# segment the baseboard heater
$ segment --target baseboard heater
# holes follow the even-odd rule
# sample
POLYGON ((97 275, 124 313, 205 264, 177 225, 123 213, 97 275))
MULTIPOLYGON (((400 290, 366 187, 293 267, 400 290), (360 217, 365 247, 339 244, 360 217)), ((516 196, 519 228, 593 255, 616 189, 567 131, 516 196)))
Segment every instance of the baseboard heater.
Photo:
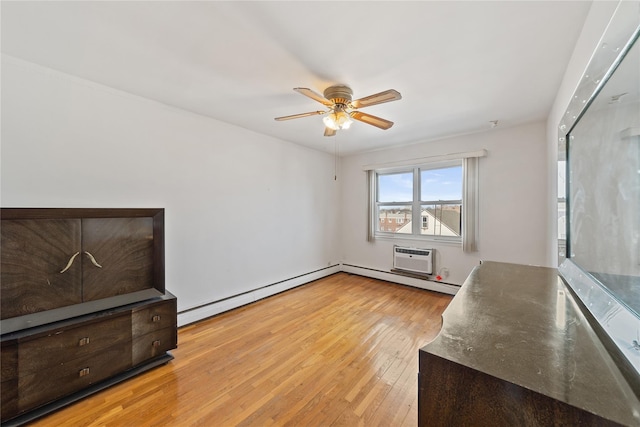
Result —
POLYGON ((428 275, 433 274, 433 249, 427 249, 415 248, 395 246, 394 245, 393 268, 399 270, 428 275))

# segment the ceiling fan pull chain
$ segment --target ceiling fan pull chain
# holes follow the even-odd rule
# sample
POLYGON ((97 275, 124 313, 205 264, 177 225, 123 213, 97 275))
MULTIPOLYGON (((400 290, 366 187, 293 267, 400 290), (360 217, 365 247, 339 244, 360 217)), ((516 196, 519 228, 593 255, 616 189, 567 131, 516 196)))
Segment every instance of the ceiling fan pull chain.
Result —
POLYGON ((334 181, 337 181, 338 165, 338 138, 337 133, 336 133, 334 141, 334 181))

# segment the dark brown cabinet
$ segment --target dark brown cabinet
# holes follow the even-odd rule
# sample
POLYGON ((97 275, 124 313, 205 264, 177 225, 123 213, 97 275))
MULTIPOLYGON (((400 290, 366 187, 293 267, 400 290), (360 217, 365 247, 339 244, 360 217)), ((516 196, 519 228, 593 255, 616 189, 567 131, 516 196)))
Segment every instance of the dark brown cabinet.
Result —
POLYGON ((139 373, 165 363, 173 358, 168 351, 177 347, 177 309, 176 298, 164 290, 164 254, 163 211, 159 209, 2 209, 1 233, 2 237, 0 298, 2 308, 1 415, 3 425, 19 425, 139 373))
POLYGON ((4 208, 1 213, 0 292, 2 297, 0 314, 3 334, 105 309, 164 295, 164 211, 160 209, 24 209, 4 208))
POLYGON ((1 241, 0 266, 1 318, 6 319, 75 304, 82 303, 82 271, 80 263, 72 263, 81 251, 81 221, 77 219, 17 219, 15 220, 3 220, 0 227, 1 241))
POLYGON ((6 220, 4 211, 0 232, 2 239, 1 267, 2 319, 11 318, 72 305, 146 290, 154 288, 154 217, 131 217, 60 219, 51 218, 6 220))

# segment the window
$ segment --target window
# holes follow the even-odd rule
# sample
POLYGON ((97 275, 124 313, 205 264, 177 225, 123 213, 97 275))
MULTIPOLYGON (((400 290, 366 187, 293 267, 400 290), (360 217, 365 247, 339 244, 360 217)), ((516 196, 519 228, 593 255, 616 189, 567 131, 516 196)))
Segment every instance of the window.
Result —
MULTIPOLYGON (((566 182, 566 166, 567 168, 566 160, 560 159, 558 161, 558 178, 557 182, 558 186, 557 196, 558 194, 557 203, 557 216, 558 220, 557 227, 558 251, 558 264, 560 265, 566 258, 566 236, 567 238, 566 229, 566 182)), ((566 153, 559 153, 559 157, 566 157, 566 153)))
POLYGON ((427 225, 431 221, 432 227, 421 230, 422 235, 455 237, 458 241, 461 236, 463 175, 462 170, 462 162, 457 165, 443 168, 419 169, 420 177, 420 189, 421 217, 426 219, 427 225))
POLYGON ((386 233, 419 235, 444 237, 459 241, 461 236, 462 202, 462 161, 457 161, 442 167, 417 167, 387 173, 381 172, 376 172, 376 233, 386 233), (395 224, 388 226, 389 220, 395 224), (414 229, 413 223, 420 225, 414 229))
POLYGON ((382 165, 364 167, 368 173, 369 191, 369 227, 368 240, 372 241, 376 238, 435 240, 462 244, 464 252, 476 251, 478 158, 487 155, 485 150, 479 152, 433 157, 415 165, 382 165))

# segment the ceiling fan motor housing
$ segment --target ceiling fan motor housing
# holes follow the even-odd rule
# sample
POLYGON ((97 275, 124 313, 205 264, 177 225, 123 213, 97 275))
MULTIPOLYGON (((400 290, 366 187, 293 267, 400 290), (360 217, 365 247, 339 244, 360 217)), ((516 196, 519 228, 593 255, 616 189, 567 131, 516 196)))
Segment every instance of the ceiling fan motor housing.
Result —
POLYGON ((335 85, 329 87, 324 90, 323 94, 326 99, 330 100, 336 104, 347 106, 352 100, 353 91, 347 86, 343 85, 335 85))

